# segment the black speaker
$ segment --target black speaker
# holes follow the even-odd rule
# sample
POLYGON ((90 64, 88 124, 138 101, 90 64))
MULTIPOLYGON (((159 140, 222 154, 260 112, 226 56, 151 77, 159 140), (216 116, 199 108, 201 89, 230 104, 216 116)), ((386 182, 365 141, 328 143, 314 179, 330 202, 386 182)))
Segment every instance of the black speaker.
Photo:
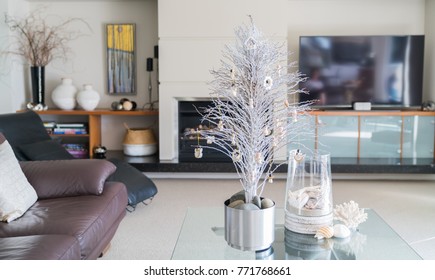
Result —
POLYGON ((159 53, 158 46, 158 45, 155 45, 154 48, 154 58, 158 59, 159 54, 158 51, 159 53))
POLYGON ((149 72, 152 72, 153 70, 153 59, 151 58, 147 58, 147 69, 145 69, 149 72))

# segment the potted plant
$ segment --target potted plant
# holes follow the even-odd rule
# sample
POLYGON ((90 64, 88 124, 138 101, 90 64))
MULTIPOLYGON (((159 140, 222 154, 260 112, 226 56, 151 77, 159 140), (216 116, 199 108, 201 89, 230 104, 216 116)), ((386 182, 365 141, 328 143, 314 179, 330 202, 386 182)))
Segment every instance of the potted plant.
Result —
POLYGON ((225 237, 230 246, 244 250, 261 250, 269 248, 274 240, 274 201, 261 197, 266 184, 273 182, 273 173, 282 163, 274 163, 274 155, 278 149, 286 148, 289 142, 297 142, 308 131, 307 124, 301 116, 309 109, 310 101, 302 104, 291 100, 295 94, 305 92, 296 86, 305 79, 300 72, 291 72, 294 62, 288 63, 288 53, 284 44, 267 40, 256 27, 251 19, 251 25, 238 27, 235 32, 237 42, 232 46, 225 46, 220 69, 210 71, 214 78, 211 84, 212 106, 200 109, 203 123, 207 123, 208 129, 196 131, 198 138, 207 139, 207 145, 198 145, 195 149, 195 156, 200 159, 204 148, 215 149, 231 158, 244 190, 225 201, 225 237))
POLYGON ((81 32, 74 30, 68 30, 68 27, 75 22, 80 22, 89 27, 84 20, 77 18, 71 18, 64 20, 57 24, 49 24, 46 18, 42 17, 42 11, 39 9, 31 13, 24 18, 20 18, 5 14, 5 22, 12 34, 10 43, 11 47, 3 53, 19 56, 30 64, 32 92, 32 102, 27 104, 29 109, 39 110, 43 110, 47 109, 45 102, 45 93, 44 89, 45 77, 45 66, 55 59, 61 59, 66 60, 69 52, 71 51, 68 45, 69 42, 81 35, 81 32))

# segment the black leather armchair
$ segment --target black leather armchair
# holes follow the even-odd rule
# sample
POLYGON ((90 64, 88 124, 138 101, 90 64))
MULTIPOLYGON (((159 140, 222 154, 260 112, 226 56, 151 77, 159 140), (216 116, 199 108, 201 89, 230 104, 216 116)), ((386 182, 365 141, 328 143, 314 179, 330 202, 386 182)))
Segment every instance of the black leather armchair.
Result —
MULTIPOLYGON (((11 145, 18 160, 22 161, 43 160, 55 160, 74 159, 59 142, 51 138, 47 132, 39 115, 31 110, 23 112, 6 114, 0 115, 0 130, 11 145)), ((157 188, 153 182, 144 174, 124 161, 114 158, 109 158, 108 160, 115 164, 117 168, 115 172, 108 179, 108 181, 117 181, 125 184, 128 192, 128 211, 134 209, 137 204, 153 198, 157 193, 157 188)))

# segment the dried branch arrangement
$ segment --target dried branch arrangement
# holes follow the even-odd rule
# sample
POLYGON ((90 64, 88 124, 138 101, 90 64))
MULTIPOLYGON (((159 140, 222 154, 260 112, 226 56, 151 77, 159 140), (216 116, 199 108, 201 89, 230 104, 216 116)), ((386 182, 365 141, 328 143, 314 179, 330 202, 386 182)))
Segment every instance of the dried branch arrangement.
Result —
POLYGON ((11 43, 12 48, 3 53, 20 56, 29 62, 33 66, 45 66, 55 59, 61 59, 66 60, 68 55, 71 51, 68 45, 69 42, 83 35, 80 31, 67 29, 75 22, 83 23, 86 27, 90 29, 89 25, 82 19, 78 18, 69 18, 57 24, 53 25, 48 24, 46 18, 41 16, 41 10, 35 10, 27 16, 23 18, 18 18, 5 14, 5 22, 9 28, 14 33, 11 43))
POLYGON ((240 26, 236 31, 236 42, 234 46, 226 46, 224 50, 220 69, 210 71, 214 78, 211 84, 212 88, 211 94, 213 105, 201 111, 203 123, 216 128, 196 132, 207 140, 208 145, 199 145, 195 150, 195 157, 202 157, 202 148, 216 149, 231 158, 239 176, 245 192, 245 201, 251 202, 255 196, 261 196, 266 182, 273 182, 272 175, 280 164, 274 164, 274 151, 287 146, 291 142, 303 141, 310 134, 309 123, 303 117, 309 109, 310 102, 304 104, 289 102, 291 95, 305 92, 297 87, 299 83, 305 79, 300 72, 291 71, 295 66, 294 62, 288 63, 288 52, 283 44, 266 40, 251 20, 251 26, 240 26))

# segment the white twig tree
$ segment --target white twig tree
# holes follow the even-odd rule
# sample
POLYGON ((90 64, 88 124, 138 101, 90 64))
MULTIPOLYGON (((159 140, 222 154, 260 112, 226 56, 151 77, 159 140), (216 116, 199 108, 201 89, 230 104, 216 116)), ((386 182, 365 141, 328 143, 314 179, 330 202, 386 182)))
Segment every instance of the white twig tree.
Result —
POLYGON ((245 201, 250 203, 255 196, 260 196, 267 182, 272 182, 272 174, 280 164, 274 164, 274 151, 300 139, 303 134, 310 133, 307 124, 301 116, 308 110, 310 103, 297 103, 289 101, 292 95, 306 92, 298 88, 298 84, 305 79, 303 75, 296 71, 291 71, 295 66, 294 62, 288 63, 289 54, 284 44, 267 40, 256 27, 251 18, 251 24, 247 26, 243 25, 236 29, 236 42, 234 46, 226 46, 224 50, 220 69, 210 71, 214 79, 211 83, 212 106, 202 109, 202 121, 215 127, 211 129, 203 130, 197 132, 201 137, 207 139, 207 143, 212 145, 199 145, 195 150, 195 157, 202 157, 202 149, 206 148, 218 150, 231 158, 238 174, 245 192, 245 201))

